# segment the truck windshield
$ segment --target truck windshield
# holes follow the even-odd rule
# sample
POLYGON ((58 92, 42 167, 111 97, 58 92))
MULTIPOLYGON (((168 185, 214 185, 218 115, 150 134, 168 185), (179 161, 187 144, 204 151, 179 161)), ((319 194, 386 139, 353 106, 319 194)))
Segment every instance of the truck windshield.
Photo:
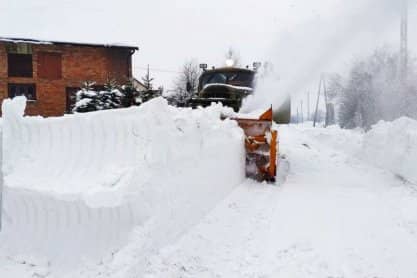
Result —
POLYGON ((247 87, 253 87, 254 72, 234 71, 236 72, 230 71, 225 72, 207 72, 203 75, 201 83, 202 87, 203 88, 209 84, 227 84, 236 86, 247 87))

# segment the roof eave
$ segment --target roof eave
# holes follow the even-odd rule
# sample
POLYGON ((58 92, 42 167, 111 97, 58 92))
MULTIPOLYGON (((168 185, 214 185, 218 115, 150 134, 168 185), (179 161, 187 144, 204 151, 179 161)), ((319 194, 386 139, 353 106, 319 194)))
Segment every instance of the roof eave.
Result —
POLYGON ((129 49, 134 51, 138 51, 139 47, 135 46, 123 45, 101 44, 87 43, 72 42, 54 41, 50 41, 38 40, 26 38, 16 38, 4 37, 0 37, 0 42, 13 43, 41 44, 50 45, 70 45, 74 46, 91 47, 115 48, 124 49, 129 49))

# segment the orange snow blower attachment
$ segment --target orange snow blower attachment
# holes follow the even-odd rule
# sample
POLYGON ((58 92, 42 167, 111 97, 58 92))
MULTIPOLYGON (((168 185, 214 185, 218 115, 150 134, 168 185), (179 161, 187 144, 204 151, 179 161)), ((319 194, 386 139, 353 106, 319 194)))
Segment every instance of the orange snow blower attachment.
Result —
POLYGON ((278 137, 278 133, 276 130, 272 130, 272 124, 273 114, 272 107, 257 119, 248 119, 234 118, 243 130, 245 135, 246 161, 246 176, 261 181, 265 181, 274 182, 276 176, 278 148, 277 150, 278 137))

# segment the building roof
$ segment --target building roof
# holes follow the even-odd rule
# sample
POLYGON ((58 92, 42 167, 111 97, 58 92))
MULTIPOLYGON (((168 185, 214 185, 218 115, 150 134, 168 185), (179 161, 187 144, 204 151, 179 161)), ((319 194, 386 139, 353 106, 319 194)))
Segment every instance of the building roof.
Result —
POLYGON ((142 88, 140 89, 146 89, 146 86, 140 81, 136 78, 134 76, 133 81, 132 79, 134 85, 137 90, 139 86, 140 87, 142 88))
POLYGON ((17 43, 37 44, 56 45, 70 45, 77 46, 94 47, 115 48, 121 48, 134 50, 138 50, 140 49, 136 46, 132 46, 120 44, 107 44, 87 43, 75 42, 53 41, 49 41, 33 39, 25 38, 16 38, 4 37, 0 37, 0 42, 17 43))

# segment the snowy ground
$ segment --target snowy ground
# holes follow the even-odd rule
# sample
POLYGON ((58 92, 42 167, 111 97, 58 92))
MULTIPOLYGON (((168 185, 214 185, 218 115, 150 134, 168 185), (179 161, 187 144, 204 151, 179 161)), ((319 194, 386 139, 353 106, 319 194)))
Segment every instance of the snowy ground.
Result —
POLYGON ((329 148, 309 134, 291 127, 281 129, 283 149, 291 163, 291 172, 286 183, 277 187, 256 184, 248 181, 238 188, 197 226, 176 243, 162 250, 149 260, 146 272, 149 277, 417 277, 417 191, 414 185, 406 184, 391 174, 363 163, 339 150, 329 148))
POLYGON ((292 126, 280 128, 282 151, 290 162, 291 169, 286 183, 279 186, 260 184, 247 180, 237 188, 196 226, 188 231, 179 239, 159 249, 153 249, 144 256, 138 246, 144 242, 140 231, 135 231, 128 245, 99 265, 87 264, 75 270, 63 272, 52 270, 47 263, 34 261, 25 263, 25 259, 0 257, 0 277, 182 277, 417 277, 417 187, 397 177, 389 171, 373 167, 352 155, 360 134, 350 131, 351 137, 338 130, 315 130, 292 126), (336 142, 351 141, 350 148, 339 149, 336 142))

